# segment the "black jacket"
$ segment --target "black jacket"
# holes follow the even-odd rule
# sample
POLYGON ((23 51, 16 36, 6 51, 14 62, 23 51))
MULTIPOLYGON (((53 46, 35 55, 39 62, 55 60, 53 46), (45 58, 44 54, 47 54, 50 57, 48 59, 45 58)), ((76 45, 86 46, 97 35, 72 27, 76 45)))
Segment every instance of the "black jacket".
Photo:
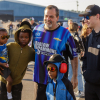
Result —
POLYGON ((84 47, 85 49, 86 47, 86 45, 87 37, 82 37, 84 36, 80 37, 83 43, 84 47))
MULTIPOLYGON (((82 37, 84 36, 80 37, 83 43, 84 47, 85 50, 86 46, 87 37, 82 37)), ((80 60, 83 61, 84 57, 84 55, 82 58, 80 53, 80 60)))
POLYGON ((87 39, 86 48, 85 55, 83 60, 83 64, 82 68, 84 77, 86 81, 93 84, 100 85, 100 31, 99 33, 95 33, 94 29, 87 39))
POLYGON ((70 34, 73 36, 75 42, 77 53, 81 53, 79 52, 84 51, 84 46, 82 41, 77 32, 73 33, 70 34))

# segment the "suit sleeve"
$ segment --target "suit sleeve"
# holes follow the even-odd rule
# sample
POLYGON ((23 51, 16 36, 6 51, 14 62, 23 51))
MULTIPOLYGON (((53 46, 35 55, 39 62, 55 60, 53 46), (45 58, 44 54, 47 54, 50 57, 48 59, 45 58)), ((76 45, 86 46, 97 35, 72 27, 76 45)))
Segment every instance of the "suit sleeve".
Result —
MULTIPOLYGON (((76 51, 76 47, 73 37, 70 35, 66 43, 66 51, 64 51, 64 56, 68 55, 67 56, 72 60, 75 56, 76 58, 78 56, 76 51)), ((67 57, 65 57, 65 58, 66 58, 67 57)))

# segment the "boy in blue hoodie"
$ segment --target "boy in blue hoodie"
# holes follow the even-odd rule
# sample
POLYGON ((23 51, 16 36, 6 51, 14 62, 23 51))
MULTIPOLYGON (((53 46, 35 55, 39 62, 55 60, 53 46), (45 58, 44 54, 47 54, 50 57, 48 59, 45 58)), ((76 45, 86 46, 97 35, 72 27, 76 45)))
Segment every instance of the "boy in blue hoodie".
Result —
POLYGON ((64 58, 60 55, 59 54, 55 54, 51 56, 48 61, 45 61, 44 64, 46 66, 48 73, 48 82, 47 86, 46 91, 47 100, 76 100, 75 95, 74 97, 73 87, 70 81, 66 78, 64 76, 65 70, 68 68, 64 68, 68 66, 67 65, 64 58))

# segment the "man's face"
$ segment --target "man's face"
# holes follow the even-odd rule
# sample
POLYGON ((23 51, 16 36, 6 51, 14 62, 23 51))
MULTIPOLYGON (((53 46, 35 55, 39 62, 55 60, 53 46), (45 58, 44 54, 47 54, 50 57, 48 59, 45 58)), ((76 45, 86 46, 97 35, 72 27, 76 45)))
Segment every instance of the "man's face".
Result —
POLYGON ((68 20, 68 26, 70 26, 70 24, 74 23, 70 20, 69 22, 68 20))
POLYGON ((12 22, 9 23, 12 24, 12 22))
POLYGON ((93 15, 95 16, 88 16, 88 20, 85 16, 85 23, 87 23, 88 27, 92 28, 96 28, 95 27, 98 21, 97 19, 97 15, 93 15))
POLYGON ((19 39, 19 43, 21 46, 22 47, 26 46, 29 42, 29 33, 21 32, 20 33, 18 39, 19 39))
POLYGON ((46 9, 44 15, 44 21, 45 27, 46 29, 50 29, 51 30, 56 28, 57 26, 57 22, 59 18, 59 15, 57 18, 56 14, 56 10, 54 8, 52 9, 46 9))
POLYGON ((29 21, 31 22, 32 25, 34 22, 34 20, 29 21))

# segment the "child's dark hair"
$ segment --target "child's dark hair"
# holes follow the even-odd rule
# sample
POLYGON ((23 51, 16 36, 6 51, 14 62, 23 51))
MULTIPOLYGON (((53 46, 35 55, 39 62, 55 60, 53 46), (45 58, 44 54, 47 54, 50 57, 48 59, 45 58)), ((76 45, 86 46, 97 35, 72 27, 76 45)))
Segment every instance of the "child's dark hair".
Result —
POLYGON ((7 32, 8 31, 4 28, 0 28, 0 32, 3 31, 3 32, 7 32))
POLYGON ((29 33, 29 40, 31 40, 31 30, 26 29, 24 30, 19 30, 17 36, 18 38, 20 33, 20 32, 29 33))
POLYGON ((78 26, 78 24, 74 22, 71 24, 70 23, 69 30, 71 32, 77 32, 78 26))

